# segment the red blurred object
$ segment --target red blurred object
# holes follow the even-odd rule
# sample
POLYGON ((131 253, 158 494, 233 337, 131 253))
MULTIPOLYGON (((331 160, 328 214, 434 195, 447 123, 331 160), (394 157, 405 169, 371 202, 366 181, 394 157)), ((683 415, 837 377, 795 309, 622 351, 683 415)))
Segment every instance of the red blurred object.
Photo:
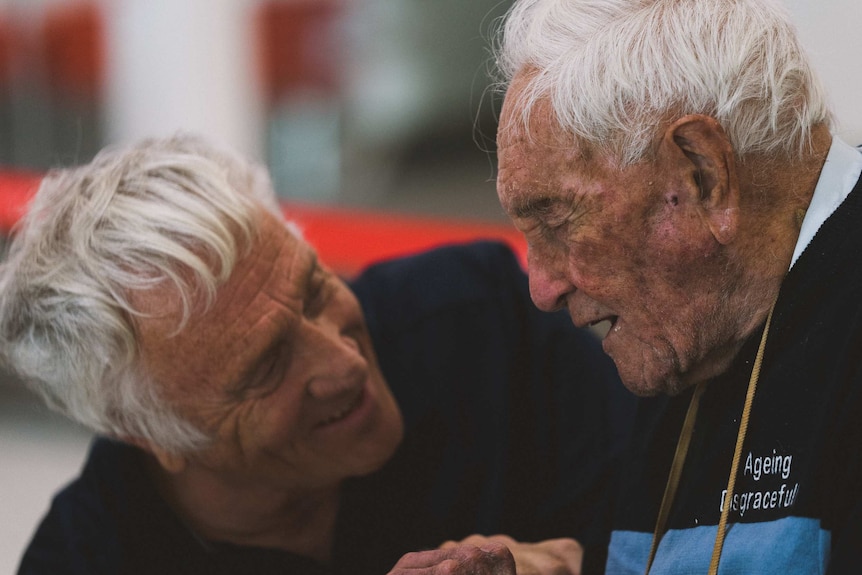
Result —
POLYGON ((503 241, 512 247, 524 265, 526 261, 526 244, 520 233, 512 226, 468 219, 440 218, 390 213, 352 208, 338 208, 311 204, 283 203, 285 215, 299 224, 307 241, 317 249, 322 261, 341 274, 350 276, 372 263, 385 259, 407 255, 445 244, 487 239, 503 241))
MULTIPOLYGON (((492 239, 502 241, 510 245, 524 264, 526 260, 526 245, 521 235, 512 226, 467 219, 443 218, 388 213, 363 209, 333 207, 293 202, 283 203, 285 216, 298 223, 309 243, 316 248, 322 260, 339 274, 350 277, 373 262, 413 253, 445 244, 483 239, 492 239)), ((0 176, 0 233, 8 233, 26 209, 26 205, 38 187, 40 179, 39 174, 2 172, 0 176)))
POLYGON ((15 10, 8 10, 0 13, 0 86, 7 87, 13 85, 18 77, 33 73, 39 66, 38 60, 34 55, 34 40, 26 22, 16 16, 15 10))
POLYGON ((341 11, 340 1, 334 0, 270 0, 260 3, 255 14, 256 34, 262 82, 267 96, 271 102, 276 102, 293 92, 306 90, 327 93, 338 93, 340 80, 339 37, 336 28, 341 11))
POLYGON ((13 30, 11 24, 8 19, 0 15, 0 85, 8 83, 10 79, 12 69, 13 47, 13 30))
POLYGON ((41 179, 41 175, 34 173, 22 171, 2 171, 0 175, 0 234, 8 234, 16 223, 25 212, 29 201, 38 188, 41 179))
POLYGON ((104 69, 104 28, 100 8, 95 2, 83 0, 56 4, 47 7, 41 33, 41 42, 44 52, 44 59, 48 78, 52 88, 58 93, 91 101, 99 99, 102 90, 104 69))

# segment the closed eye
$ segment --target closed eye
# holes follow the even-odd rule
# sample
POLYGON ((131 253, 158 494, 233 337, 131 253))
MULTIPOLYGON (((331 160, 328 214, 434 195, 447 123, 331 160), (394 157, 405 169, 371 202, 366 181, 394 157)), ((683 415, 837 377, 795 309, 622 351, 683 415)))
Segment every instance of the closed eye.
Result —
POLYGON ((289 362, 290 353, 280 341, 274 343, 254 364, 247 373, 242 376, 236 387, 232 390, 232 394, 239 399, 245 398, 251 393, 267 393, 277 388, 283 378, 289 362))
POLYGON ((552 198, 544 197, 530 198, 524 203, 516 207, 513 214, 516 219, 543 219, 553 208, 555 202, 552 198))

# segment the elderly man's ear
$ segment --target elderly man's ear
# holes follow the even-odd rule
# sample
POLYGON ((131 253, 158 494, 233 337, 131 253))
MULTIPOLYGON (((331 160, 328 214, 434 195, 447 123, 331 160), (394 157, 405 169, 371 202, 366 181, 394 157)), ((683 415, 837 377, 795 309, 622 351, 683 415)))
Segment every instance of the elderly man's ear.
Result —
POLYGON ((704 222, 719 243, 728 245, 734 238, 739 224, 739 184, 732 145, 721 125, 714 118, 704 115, 687 115, 673 122, 664 133, 661 153, 675 156, 677 161, 670 165, 680 165, 692 194, 696 194, 704 222), (679 158, 680 154, 686 159, 679 158))
POLYGON ((187 461, 185 457, 155 445, 148 440, 135 437, 126 436, 119 439, 125 442, 135 446, 150 454, 159 462, 160 466, 170 473, 179 473, 183 471, 187 465, 187 461))

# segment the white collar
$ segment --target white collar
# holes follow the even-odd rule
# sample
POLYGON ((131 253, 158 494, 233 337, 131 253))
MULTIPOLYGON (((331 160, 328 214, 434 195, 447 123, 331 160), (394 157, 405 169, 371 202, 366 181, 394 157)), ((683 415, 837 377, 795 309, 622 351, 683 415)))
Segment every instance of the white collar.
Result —
POLYGON ((833 136, 831 145, 801 227, 800 234, 797 241, 791 263, 791 268, 802 252, 808 245, 821 226, 853 189, 862 173, 862 152, 833 136))

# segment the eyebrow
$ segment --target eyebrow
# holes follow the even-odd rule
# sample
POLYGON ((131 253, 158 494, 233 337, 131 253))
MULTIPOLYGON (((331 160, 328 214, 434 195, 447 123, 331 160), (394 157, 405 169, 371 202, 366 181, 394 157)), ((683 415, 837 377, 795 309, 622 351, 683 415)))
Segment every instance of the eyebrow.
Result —
POLYGON ((305 267, 301 271, 294 268, 295 275, 300 277, 299 281, 294 285, 301 291, 299 292, 303 298, 308 291, 315 273, 319 267, 319 259, 317 253, 312 250, 309 257, 307 264, 303 263, 305 267))
POLYGON ((306 271, 306 275, 305 279, 307 284, 311 278, 320 266, 319 258, 316 252, 313 252, 312 251, 308 269, 306 271))

